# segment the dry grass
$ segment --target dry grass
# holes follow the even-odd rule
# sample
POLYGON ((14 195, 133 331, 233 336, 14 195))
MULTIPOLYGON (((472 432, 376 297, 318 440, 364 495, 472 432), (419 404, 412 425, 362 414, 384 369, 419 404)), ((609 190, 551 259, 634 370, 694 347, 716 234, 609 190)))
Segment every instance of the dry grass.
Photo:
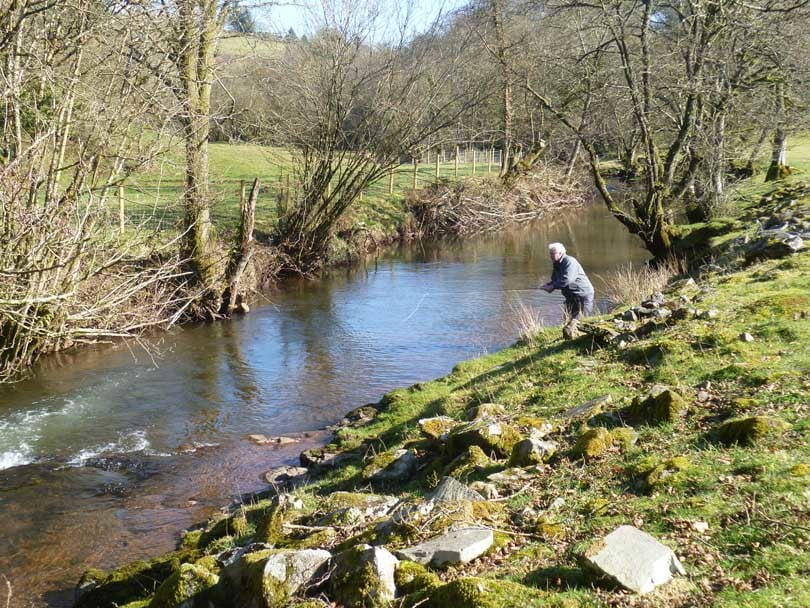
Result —
POLYGON ((629 263, 619 268, 608 276, 603 278, 605 295, 612 308, 622 305, 637 304, 652 295, 662 290, 672 278, 680 273, 678 260, 670 259, 654 267, 647 265, 636 267, 629 263))
POLYGON ((512 319, 514 326, 517 330, 520 341, 529 344, 533 343, 537 337, 545 328, 544 320, 539 310, 535 309, 521 301, 511 303, 512 319))

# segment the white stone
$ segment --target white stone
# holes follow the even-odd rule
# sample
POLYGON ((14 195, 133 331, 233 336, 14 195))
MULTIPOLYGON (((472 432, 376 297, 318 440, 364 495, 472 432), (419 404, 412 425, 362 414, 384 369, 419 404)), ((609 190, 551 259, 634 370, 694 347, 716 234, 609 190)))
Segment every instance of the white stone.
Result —
POLYGON ((624 587, 640 594, 648 593, 657 587, 670 582, 674 574, 686 575, 683 567, 673 551, 646 533, 631 526, 625 525, 617 528, 596 545, 597 551, 592 554, 585 554, 585 560, 590 566, 617 582, 624 587))
POLYGON ((396 552, 401 558, 425 565, 430 564, 437 567, 448 564, 466 563, 480 556, 490 548, 494 541, 494 536, 492 530, 485 528, 461 528, 449 532, 421 544, 396 552))

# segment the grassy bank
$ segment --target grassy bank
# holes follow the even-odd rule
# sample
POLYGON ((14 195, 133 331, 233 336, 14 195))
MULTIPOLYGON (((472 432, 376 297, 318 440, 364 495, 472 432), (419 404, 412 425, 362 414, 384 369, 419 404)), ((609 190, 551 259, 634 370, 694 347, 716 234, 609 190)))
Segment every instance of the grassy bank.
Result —
MULTIPOLYGON (((250 591, 268 599, 267 583, 246 582, 234 589, 218 556, 223 550, 261 540, 277 550, 319 547, 336 554, 366 542, 395 551, 440 533, 452 524, 480 524, 496 531, 493 548, 470 563, 430 571, 407 565, 398 579, 398 598, 382 601, 372 593, 374 582, 364 574, 354 583, 365 592, 360 604, 371 606, 685 606, 757 607, 810 605, 810 425, 807 418, 810 387, 810 253, 806 250, 765 261, 746 254, 747 240, 756 239, 756 223, 788 215, 798 222, 810 222, 810 188, 796 188, 745 200, 738 217, 706 230, 694 226, 694 246, 716 264, 704 268, 697 283, 683 282, 667 292, 665 307, 674 311, 629 341, 595 339, 598 330, 574 340, 563 340, 559 328, 547 328, 501 352, 459 364, 447 377, 390 392, 381 402, 354 414, 323 452, 307 455, 312 481, 281 500, 254 500, 201 530, 187 534, 179 552, 147 564, 131 565, 114 574, 92 573, 85 580, 101 584, 85 596, 84 606, 113 605, 93 602, 107 589, 128 590, 115 601, 136 600, 131 606, 164 606, 149 595, 182 562, 194 563, 208 599, 226 592, 232 601, 250 591), (624 523, 642 529, 675 551, 688 575, 641 597, 595 579, 581 563, 584 550, 624 523), (370 499, 369 493, 390 494, 415 506, 448 474, 485 493, 487 501, 461 501, 421 521, 392 525, 386 516, 348 517, 346 507, 370 499), (450 428, 478 415, 511 430, 487 449, 454 441, 418 421, 444 415, 450 428), (557 445, 555 451, 531 464, 511 460, 502 442, 535 432, 557 445), (418 466, 395 481, 379 480, 374 471, 393 462, 396 448, 409 449, 418 466), (656 384, 669 387, 669 402, 643 399, 656 384), (316 464, 324 454, 338 454, 335 467, 316 464), (511 481, 488 476, 510 470, 511 481), (583 412, 571 408, 592 402, 583 412)), ((331 598, 340 590, 331 581, 312 593, 331 598)), ((273 551, 257 551, 246 564, 263 563, 273 551)), ((612 315, 597 319, 593 327, 612 327, 612 315)), ((279 605, 306 605, 287 595, 279 605)))

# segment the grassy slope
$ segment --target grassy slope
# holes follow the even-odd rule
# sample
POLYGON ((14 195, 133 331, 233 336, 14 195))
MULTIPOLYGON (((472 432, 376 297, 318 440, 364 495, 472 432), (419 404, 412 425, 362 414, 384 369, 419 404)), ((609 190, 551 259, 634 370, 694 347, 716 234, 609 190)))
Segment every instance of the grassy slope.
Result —
MULTIPOLYGON (((507 532, 510 540, 484 558, 439 573, 445 581, 468 575, 507 580, 551 592, 550 600, 571 600, 573 606, 684 606, 757 607, 810 605, 810 424, 810 318, 810 252, 806 250, 787 259, 761 262, 729 274, 712 274, 702 280, 696 307, 717 309, 718 317, 675 322, 624 350, 594 347, 587 338, 564 342, 557 327, 544 330, 532 339, 491 355, 459 364, 449 376, 389 393, 384 399, 385 409, 370 425, 339 431, 331 448, 370 454, 405 445, 424 449, 416 423, 419 418, 444 414, 460 419, 470 405, 492 401, 506 406, 511 420, 524 416, 541 417, 556 424, 551 436, 561 449, 530 486, 480 514, 482 523, 507 532), (635 524, 672 547, 683 561, 689 576, 644 597, 592 586, 575 559, 578 549, 622 524, 635 524), (584 460, 571 453, 585 423, 563 419, 564 410, 605 394, 613 396, 609 412, 620 415, 626 403, 658 382, 675 387, 689 402, 688 414, 677 422, 662 425, 634 424, 639 440, 626 450, 614 447, 600 457, 584 460), (790 425, 751 445, 722 445, 711 432, 726 419, 755 415, 772 416, 790 425), (654 486, 643 484, 646 472, 675 457, 685 457, 687 468, 654 486), (527 506, 543 512, 559 497, 564 505, 548 512, 543 526, 515 524, 515 516, 527 506), (708 401, 698 402, 697 392, 708 383, 708 401), (751 343, 739 339, 745 331, 755 336, 751 343)), ((328 497, 338 489, 369 489, 361 474, 363 463, 356 459, 299 492, 310 510, 323 509, 328 497)), ((734 238, 754 229, 753 217, 767 213, 766 205, 754 204, 763 186, 752 184, 740 189, 741 231, 712 239, 716 260, 729 257, 723 250, 734 238)), ((407 484, 373 489, 405 495, 424 495, 438 478, 428 469, 407 484)), ((464 479, 471 482, 505 466, 504 461, 471 473, 464 479)), ((810 196, 796 202, 810 218, 810 196)), ((797 142, 810 153, 810 141, 797 142)))

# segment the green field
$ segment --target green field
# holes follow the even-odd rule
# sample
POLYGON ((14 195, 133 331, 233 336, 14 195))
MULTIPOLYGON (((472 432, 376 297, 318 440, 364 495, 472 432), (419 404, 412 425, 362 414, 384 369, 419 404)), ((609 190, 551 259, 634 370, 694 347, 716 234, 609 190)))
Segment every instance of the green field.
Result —
MULTIPOLYGON (((278 199, 285 188, 295 189, 295 177, 292 171, 293 161, 290 152, 278 148, 249 144, 214 143, 209 145, 210 165, 210 178, 213 199, 212 214, 215 224, 225 228, 235 226, 238 221, 240 193, 244 181, 248 189, 254 177, 260 179, 262 187, 257 204, 256 226, 259 231, 270 232, 277 217, 278 199)), ((172 230, 180 225, 182 219, 183 159, 179 152, 170 151, 159 164, 152 165, 146 172, 129 179, 124 191, 124 202, 127 221, 133 225, 145 223, 166 230, 172 230)), ((395 229, 401 218, 404 195, 413 189, 413 165, 405 164, 394 172, 393 194, 389 194, 389 178, 385 177, 368 189, 352 211, 353 219, 388 231, 395 229)), ((473 164, 459 161, 457 173, 454 161, 450 160, 440 163, 441 179, 453 181, 473 176, 473 164)), ((432 162, 417 165, 417 188, 422 188, 436 181, 436 164, 432 162)), ((487 175, 488 165, 479 161, 475 168, 475 175, 487 175)), ((495 172, 498 168, 493 165, 490 171, 495 172)))

